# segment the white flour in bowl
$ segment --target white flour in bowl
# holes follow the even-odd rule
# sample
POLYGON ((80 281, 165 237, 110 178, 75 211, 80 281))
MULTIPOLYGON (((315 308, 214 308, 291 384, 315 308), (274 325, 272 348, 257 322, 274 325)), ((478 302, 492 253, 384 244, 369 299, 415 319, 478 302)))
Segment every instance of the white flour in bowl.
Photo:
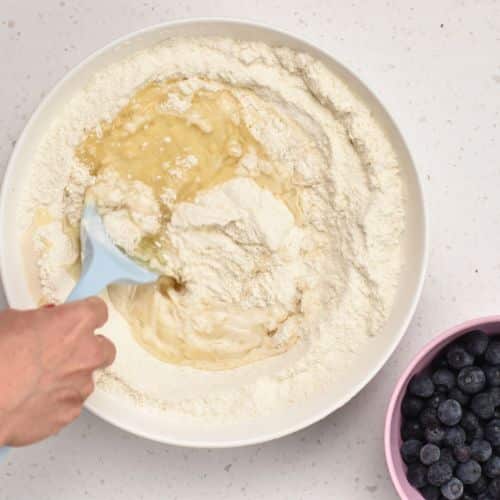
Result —
MULTIPOLYGON (((175 414, 227 419, 268 413, 309 397, 322 388, 341 383, 348 370, 355 369, 356 353, 381 329, 391 310, 401 265, 401 242, 404 225, 404 200, 398 160, 387 137, 366 108, 339 78, 309 56, 283 48, 217 38, 171 39, 102 70, 70 100, 41 142, 21 217, 28 231, 28 252, 37 262, 38 276, 30 276, 40 287, 42 301, 63 302, 74 282, 78 253, 72 226, 78 223, 86 190, 92 190, 111 236, 123 249, 167 276, 174 276, 184 284, 182 291, 170 290, 166 296, 153 286, 141 292, 120 285, 103 294, 110 306, 111 319, 102 331, 118 345, 117 361, 99 377, 98 388, 131 398, 135 403, 175 414), (136 99, 136 92, 151 82, 159 82, 152 92, 165 92, 165 101, 156 110, 201 139, 216 137, 223 122, 239 139, 223 142, 225 159, 234 171, 219 182, 207 178, 205 188, 184 199, 169 184, 159 195, 153 182, 118 176, 120 152, 107 157, 108 165, 95 176, 76 151, 91 132, 99 145, 119 126, 120 111, 136 99), (148 239, 161 250, 146 253, 140 243, 148 239), (208 101, 218 104, 204 115, 208 101)), ((188 171, 201 173, 214 158, 195 148, 164 162, 168 180, 176 187, 188 171)), ((159 146, 143 141, 139 152, 125 152, 135 161, 156 147, 151 157, 178 145, 177 128, 159 146)), ((119 131, 124 143, 154 124, 134 115, 119 131)))

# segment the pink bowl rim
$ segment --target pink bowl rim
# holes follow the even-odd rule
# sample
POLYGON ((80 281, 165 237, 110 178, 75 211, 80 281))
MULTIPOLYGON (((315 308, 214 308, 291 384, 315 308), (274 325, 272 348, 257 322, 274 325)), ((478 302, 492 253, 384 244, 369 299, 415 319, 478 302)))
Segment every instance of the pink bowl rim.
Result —
POLYGON ((406 493, 400 482, 400 478, 396 470, 394 460, 394 450, 391 444, 391 430, 393 418, 396 410, 397 401, 400 394, 416 367, 425 356, 437 347, 446 343, 446 340, 461 332, 489 323, 500 322, 500 315, 491 315, 473 319, 460 323, 449 328, 431 340, 421 349, 401 376, 398 381, 392 394, 388 407, 385 420, 384 433, 384 445, 386 461, 387 465, 392 482, 397 492, 402 499, 406 498, 406 493))

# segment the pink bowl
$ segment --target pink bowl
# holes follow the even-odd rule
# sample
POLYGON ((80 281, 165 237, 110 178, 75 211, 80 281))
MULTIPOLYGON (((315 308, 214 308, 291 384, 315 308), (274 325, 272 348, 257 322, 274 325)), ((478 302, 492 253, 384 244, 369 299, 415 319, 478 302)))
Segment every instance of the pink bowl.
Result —
POLYGON ((397 384, 388 407, 385 424, 385 435, 384 439, 386 460, 391 478, 397 492, 403 500, 419 500, 423 499, 416 489, 410 485, 406 478, 406 467, 400 455, 400 448, 402 441, 400 436, 401 418, 401 403, 406 391, 407 386, 410 380, 414 375, 423 371, 428 367, 430 363, 444 347, 460 336, 472 330, 480 330, 490 335, 500 333, 500 316, 489 316, 468 321, 455 326, 447 330, 435 338, 422 349, 401 377, 397 384))

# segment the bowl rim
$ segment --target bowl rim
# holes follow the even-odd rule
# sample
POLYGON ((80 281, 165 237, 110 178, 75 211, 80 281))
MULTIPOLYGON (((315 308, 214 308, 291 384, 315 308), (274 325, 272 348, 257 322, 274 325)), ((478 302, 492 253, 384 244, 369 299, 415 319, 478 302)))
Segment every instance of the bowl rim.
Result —
POLYGON ((404 371, 398 380, 393 391, 387 408, 384 427, 384 446, 386 462, 393 485, 401 498, 406 499, 406 492, 401 483, 399 474, 397 473, 395 463, 395 456, 399 454, 399 450, 395 450, 391 443, 391 433, 394 417, 398 410, 397 406, 397 402, 403 390, 406 386, 415 369, 423 358, 435 349, 442 348, 461 334, 473 329, 477 329, 486 324, 495 323, 500 323, 500 315, 488 315, 461 322, 448 328, 425 344, 418 352, 404 371))
MULTIPOLYGON (((314 413, 308 418, 303 418, 293 425, 289 425, 278 432, 262 433, 257 437, 238 439, 223 442, 207 440, 201 441, 193 441, 160 435, 128 425, 103 413, 89 399, 85 403, 85 408, 106 421, 126 431, 139 436, 168 444, 197 448, 224 448, 244 446, 266 442, 294 433, 319 421, 343 406, 361 391, 379 372, 394 352, 407 330, 421 296, 429 257, 429 242, 428 213, 421 175, 416 167, 405 137, 397 123, 380 98, 358 75, 346 66, 327 50, 301 35, 296 35, 282 28, 255 20, 234 17, 205 16, 179 18, 147 26, 127 33, 110 41, 100 48, 92 52, 63 75, 41 101, 25 125, 16 143, 6 166, 0 191, 0 228, 7 214, 6 195, 15 174, 12 167, 23 148, 28 132, 36 122, 38 117, 67 80, 80 71, 83 67, 102 54, 111 50, 132 39, 151 32, 176 26, 199 24, 226 24, 230 26, 240 26, 263 29, 294 40, 304 46, 304 50, 311 48, 326 58, 330 59, 359 84, 374 100, 389 120, 394 131, 398 135, 409 161, 408 165, 415 175, 415 190, 420 206, 421 244, 420 267, 413 295, 397 333, 368 376, 356 385, 342 398, 336 400, 334 404, 325 405, 322 410, 314 413)), ((5 282, 2 271, 6 266, 4 254, 0 249, 0 275, 3 286, 5 282)), ((9 305, 12 301, 12 295, 4 285, 5 296, 9 305)))

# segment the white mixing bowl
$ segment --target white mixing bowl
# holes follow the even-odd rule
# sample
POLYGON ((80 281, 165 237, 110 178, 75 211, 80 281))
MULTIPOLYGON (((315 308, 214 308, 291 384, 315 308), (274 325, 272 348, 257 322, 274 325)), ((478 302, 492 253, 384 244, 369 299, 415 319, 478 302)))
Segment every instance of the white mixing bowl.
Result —
POLYGON ((421 187, 416 170, 400 132, 378 99, 349 71, 329 55, 313 45, 285 32, 258 24, 236 20, 218 19, 193 19, 166 23, 133 33, 113 42, 89 57, 65 76, 43 101, 28 123, 17 143, 7 168, 2 189, 0 207, 0 236, 1 246, 0 265, 5 292, 10 306, 21 309, 35 306, 26 281, 21 252, 21 235, 16 220, 21 194, 26 185, 30 166, 41 137, 66 103, 77 90, 81 89, 95 72, 120 59, 172 36, 188 36, 215 35, 285 46, 311 54, 343 79, 367 104, 386 130, 399 156, 407 192, 407 223, 404 241, 404 265, 393 311, 383 331, 365 346, 355 369, 349 374, 345 374, 342 386, 325 390, 309 400, 288 408, 285 412, 243 423, 202 425, 170 419, 135 406, 129 401, 99 390, 87 401, 86 407, 100 417, 121 428, 138 435, 165 443, 195 447, 231 447, 263 442, 294 432, 316 422, 345 404, 365 386, 385 363, 401 339, 413 314, 421 291, 427 257, 425 211, 421 187))

